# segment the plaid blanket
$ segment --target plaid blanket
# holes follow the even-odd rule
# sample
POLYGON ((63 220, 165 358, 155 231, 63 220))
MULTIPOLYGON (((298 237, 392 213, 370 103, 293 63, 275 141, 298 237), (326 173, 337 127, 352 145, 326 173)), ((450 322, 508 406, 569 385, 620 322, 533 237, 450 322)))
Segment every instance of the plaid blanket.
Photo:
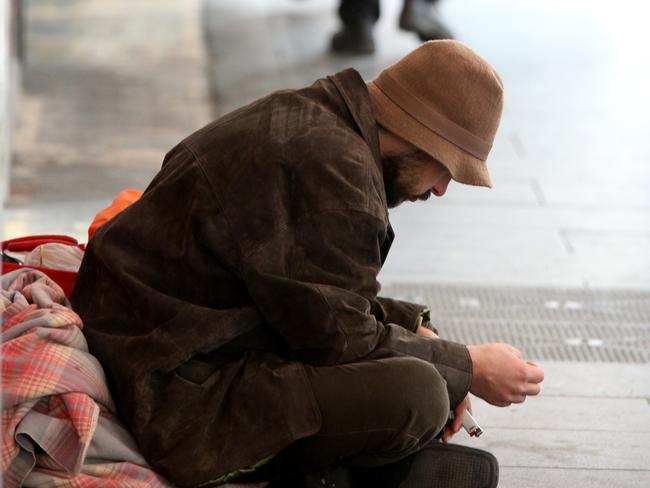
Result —
POLYGON ((167 487, 171 485, 149 467, 138 451, 133 439, 114 417, 114 405, 107 387, 103 371, 97 360, 89 354, 80 319, 69 307, 60 287, 40 271, 21 269, 0 277, 0 311, 2 315, 2 474, 4 487, 29 486, 103 487, 167 487))
MULTIPOLYGON (((82 330, 82 320, 71 309, 62 289, 42 272, 24 268, 0 276, 0 292, 2 380, 2 443, 1 450, 3 487, 10 488, 19 486, 85 488, 103 487, 107 488, 172 487, 170 483, 151 469, 139 452, 133 438, 116 418, 114 405, 107 386, 102 366, 89 352, 82 330)), ((266 483, 254 484, 226 484, 223 488, 262 488, 266 483)))

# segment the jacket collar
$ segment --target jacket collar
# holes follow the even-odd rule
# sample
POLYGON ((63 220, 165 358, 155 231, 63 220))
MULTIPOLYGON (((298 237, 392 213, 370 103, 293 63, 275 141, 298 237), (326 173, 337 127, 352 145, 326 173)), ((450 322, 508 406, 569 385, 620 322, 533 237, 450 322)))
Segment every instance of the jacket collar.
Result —
POLYGON ((369 93, 365 83, 361 76, 356 70, 350 68, 327 77, 336 87, 340 93, 354 121, 370 148, 373 156, 381 172, 383 173, 381 161, 377 124, 369 93))

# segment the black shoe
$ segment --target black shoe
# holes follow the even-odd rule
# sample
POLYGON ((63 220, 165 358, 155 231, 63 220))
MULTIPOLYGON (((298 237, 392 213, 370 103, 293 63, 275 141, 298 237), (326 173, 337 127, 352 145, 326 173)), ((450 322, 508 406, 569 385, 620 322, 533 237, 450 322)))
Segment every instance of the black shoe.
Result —
POLYGON ((445 39, 453 39, 452 33, 441 20, 434 3, 423 0, 405 0, 399 21, 399 27, 404 30, 415 32, 419 36, 422 41, 445 39))
POLYGON ((435 442, 399 462, 376 468, 362 469, 354 469, 353 474, 353 486, 358 487, 367 486, 375 488, 421 488, 425 487, 448 488, 493 488, 497 487, 499 475, 498 462, 491 453, 478 449, 458 445, 435 442))
POLYGON ((362 20, 353 24, 344 24, 340 30, 332 37, 331 44, 331 50, 336 53, 351 54, 372 54, 375 50, 375 44, 372 31, 373 31, 374 22, 362 20))
POLYGON ((352 488, 358 486, 352 484, 350 477, 350 470, 342 466, 332 466, 307 475, 302 475, 274 481, 268 484, 265 488, 352 488))

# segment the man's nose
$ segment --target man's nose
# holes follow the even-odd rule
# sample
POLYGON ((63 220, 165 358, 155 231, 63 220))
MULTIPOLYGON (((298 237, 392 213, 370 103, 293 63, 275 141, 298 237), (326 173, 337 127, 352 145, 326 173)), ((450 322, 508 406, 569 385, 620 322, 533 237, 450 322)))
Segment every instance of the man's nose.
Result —
POLYGON ((443 178, 443 179, 439 181, 434 185, 432 189, 432 193, 438 197, 441 197, 446 193, 448 185, 450 181, 450 178, 443 178))

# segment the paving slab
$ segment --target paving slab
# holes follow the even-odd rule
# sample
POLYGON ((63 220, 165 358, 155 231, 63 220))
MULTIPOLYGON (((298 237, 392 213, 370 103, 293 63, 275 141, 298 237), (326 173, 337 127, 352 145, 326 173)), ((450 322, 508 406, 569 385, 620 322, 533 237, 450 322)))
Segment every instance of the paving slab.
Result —
POLYGON ((527 467, 501 467, 499 488, 523 488, 576 487, 603 488, 621 487, 630 488, 647 488, 650 484, 650 470, 617 470, 596 468, 580 469, 554 468, 527 467))
POLYGON ((633 364, 562 362, 543 362, 545 374, 544 391, 545 396, 561 397, 566 396, 592 398, 631 398, 650 399, 650 364, 637 365, 633 364))
POLYGON ((464 437, 458 438, 458 443, 488 450, 493 453, 504 467, 521 467, 528 466, 571 469, 584 469, 595 468, 611 470, 650 470, 650 438, 645 432, 616 435, 610 432, 601 433, 587 430, 550 430, 510 429, 495 428, 478 439, 464 437))
POLYGON ((101 181, 102 168, 123 169, 124 180, 128 180, 129 171, 133 172, 133 183, 141 183, 138 172, 158 169, 165 153, 186 135, 209 121, 208 85, 204 76, 205 59, 199 22, 201 0, 184 2, 182 7, 172 1, 146 1, 134 3, 129 1, 71 0, 55 7, 48 1, 32 0, 26 5, 27 59, 24 72, 24 89, 15 134, 14 186, 9 206, 37 202, 43 186, 41 170, 77 165, 98 171, 95 179, 89 170, 84 176, 86 183, 81 194, 79 185, 67 184, 69 173, 58 176, 53 170, 46 176, 51 195, 59 185, 61 196, 83 202, 91 191, 108 194, 101 181))
POLYGON ((8 238, 28 234, 65 233, 85 242, 87 228, 97 211, 106 206, 124 188, 144 188, 159 168, 166 152, 185 136, 211 120, 211 113, 205 69, 206 61, 200 26, 201 0, 192 0, 181 3, 168 0, 125 1, 73 0, 55 4, 44 0, 26 2, 27 62, 24 68, 24 84, 13 141, 15 153, 12 168, 12 190, 7 206, 0 213, 0 233, 8 238))
POLYGON ((542 393, 537 397, 530 397, 522 404, 513 405, 507 408, 499 408, 490 405, 480 398, 472 397, 473 413, 487 434, 495 430, 507 429, 538 431, 542 430, 562 432, 575 431, 588 431, 597 436, 625 435, 629 433, 650 434, 650 405, 647 398, 603 397, 557 396, 548 393, 549 385, 556 379, 546 371, 546 378, 542 385, 542 393))
POLYGON ((474 205, 480 200, 470 191, 465 198, 441 199, 401 206, 391 211, 391 216, 395 226, 403 227, 407 225, 405 232, 412 226, 427 226, 446 228, 457 226, 461 228, 470 228, 478 226, 488 226, 506 232, 512 228, 525 229, 533 229, 537 228, 557 232, 562 230, 571 232, 596 231, 634 235, 644 235, 650 228, 650 213, 642 209, 599 209, 550 207, 542 205, 522 204, 512 205, 506 202, 502 204, 493 201, 490 205, 486 200, 481 206, 474 205))

